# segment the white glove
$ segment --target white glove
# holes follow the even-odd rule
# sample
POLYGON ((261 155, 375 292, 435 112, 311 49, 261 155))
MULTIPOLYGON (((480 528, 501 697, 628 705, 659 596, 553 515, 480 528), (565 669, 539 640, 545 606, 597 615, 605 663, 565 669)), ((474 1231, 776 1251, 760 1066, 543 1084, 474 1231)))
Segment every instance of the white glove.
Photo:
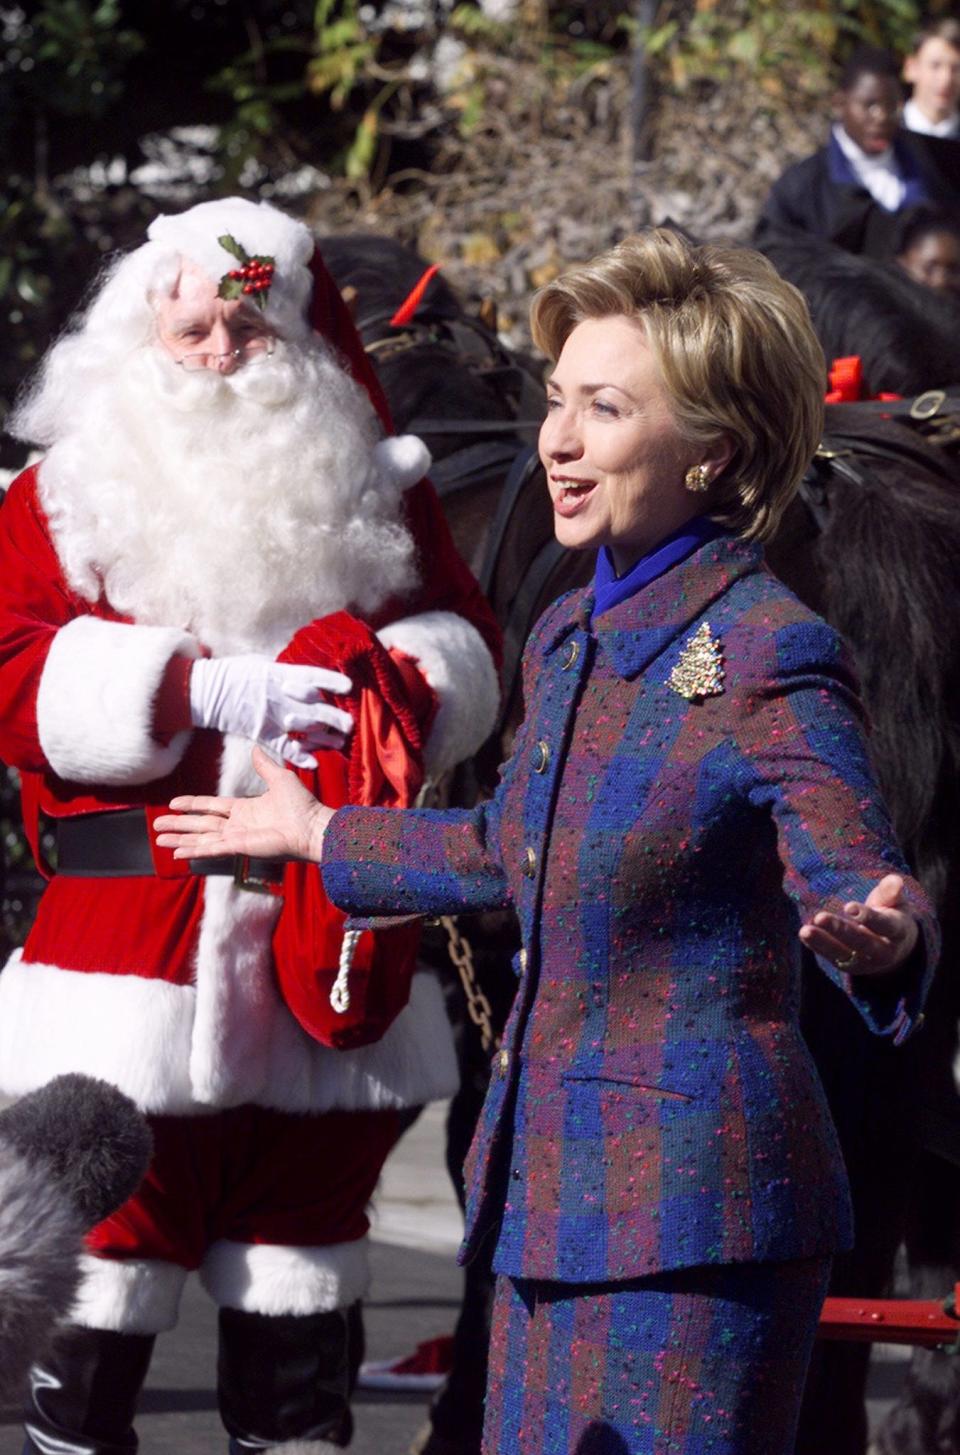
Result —
POLYGON ((276 663, 265 657, 252 654, 195 660, 190 673, 190 706, 193 725, 248 737, 300 768, 314 768, 317 761, 311 750, 340 748, 354 723, 350 713, 317 700, 320 691, 338 693, 349 691, 351 680, 339 672, 302 665, 276 663), (293 732, 303 735, 294 741, 289 735, 293 732))

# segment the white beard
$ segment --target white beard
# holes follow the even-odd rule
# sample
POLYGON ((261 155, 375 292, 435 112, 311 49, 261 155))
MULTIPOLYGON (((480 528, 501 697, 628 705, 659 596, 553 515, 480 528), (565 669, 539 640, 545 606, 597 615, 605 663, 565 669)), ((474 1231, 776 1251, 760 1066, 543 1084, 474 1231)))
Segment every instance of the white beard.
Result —
POLYGON ((247 365, 232 375, 185 372, 153 347, 140 349, 118 366, 82 370, 83 410, 76 425, 53 445, 40 467, 40 495, 68 581, 88 601, 104 596, 115 610, 141 623, 188 628, 218 654, 255 649, 275 656, 302 624, 348 606, 364 615, 415 585, 414 543, 402 520, 400 493, 374 476, 370 453, 380 431, 367 395, 339 366, 320 342, 303 349, 279 343, 273 358, 247 365))

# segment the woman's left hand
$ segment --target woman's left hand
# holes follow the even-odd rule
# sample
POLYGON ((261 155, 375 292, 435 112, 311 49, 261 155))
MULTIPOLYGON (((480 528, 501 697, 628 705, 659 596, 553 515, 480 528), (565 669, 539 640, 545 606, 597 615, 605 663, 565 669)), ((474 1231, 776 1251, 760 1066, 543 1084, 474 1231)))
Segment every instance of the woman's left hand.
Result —
POLYGON ((798 931, 804 946, 819 956, 829 960, 840 970, 852 974, 881 974, 894 970, 906 960, 915 948, 919 931, 916 919, 906 901, 904 879, 898 874, 889 874, 879 881, 863 903, 847 902, 841 914, 821 910, 798 931))
POLYGON ((295 858, 320 860, 323 836, 333 811, 313 797, 294 774, 274 762, 259 746, 253 749, 252 764, 267 788, 261 796, 242 798, 205 796, 173 798, 170 807, 177 812, 156 818, 157 844, 174 849, 174 859, 199 858, 236 854, 264 858, 295 858))

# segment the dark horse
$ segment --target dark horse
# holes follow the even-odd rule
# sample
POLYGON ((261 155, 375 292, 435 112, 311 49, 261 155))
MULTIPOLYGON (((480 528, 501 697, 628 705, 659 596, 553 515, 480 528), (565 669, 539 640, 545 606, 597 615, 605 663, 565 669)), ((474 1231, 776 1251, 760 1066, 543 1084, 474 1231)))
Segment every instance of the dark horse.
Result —
POLYGON ((865 380, 872 394, 887 392, 909 395, 960 382, 960 303, 917 283, 895 263, 857 256, 810 235, 793 232, 767 233, 760 248, 782 275, 803 293, 827 360, 859 354, 863 358, 865 380))
MULTIPOLYGON (((804 295, 827 358, 859 354, 869 391, 906 394, 906 404, 829 407, 825 449, 835 457, 820 464, 770 553, 773 568, 847 637, 854 649, 870 718, 875 765, 906 852, 937 905, 944 933, 943 960, 927 1010, 926 1032, 897 1054, 845 1026, 846 1006, 826 1015, 822 989, 811 976, 805 1028, 838 1119, 857 1207, 858 1250, 836 1268, 833 1292, 869 1296, 888 1280, 898 1234, 904 1234, 908 1292, 916 1298, 944 1297, 960 1274, 960 1105, 953 1073, 960 998, 960 818, 960 619, 956 607, 960 582, 960 464, 960 304, 917 285, 895 266, 854 256, 804 236, 782 235, 765 240, 763 252, 804 295), (812 552, 790 538, 813 521, 818 536, 812 552), (846 1061, 841 1038, 855 1049, 846 1061)), ((960 1449, 960 1367, 945 1353, 916 1349, 904 1390, 875 1437, 878 1455, 927 1455, 960 1449)), ((808 1407, 798 1451, 859 1455, 864 1442, 853 1395, 863 1368, 864 1350, 856 1346, 821 1346, 809 1389, 819 1408, 808 1407)))
MULTIPOLYGON (((927 419, 911 416, 909 405, 830 405, 823 447, 767 555, 774 572, 843 633, 855 653, 870 722, 876 768, 905 850, 939 906, 945 933, 944 965, 928 1009, 926 1032, 898 1051, 869 1034, 834 987, 816 972, 805 977, 804 1027, 830 1098, 850 1171, 859 1228, 857 1250, 837 1263, 833 1292, 870 1297, 887 1291, 899 1243, 906 1237, 914 1296, 948 1293, 960 1271, 960 1105, 951 1072, 960 1000, 954 968, 960 912, 960 555, 959 399, 927 399, 927 419)), ((501 392, 506 373, 493 378, 458 351, 455 297, 434 279, 416 316, 420 337, 407 336, 391 367, 389 316, 425 266, 400 246, 381 239, 345 238, 321 244, 338 284, 358 287, 357 317, 400 429, 419 429, 423 421, 449 420, 448 430, 427 442, 443 449, 436 477, 452 532, 486 588, 506 635, 505 704, 497 732, 473 765, 449 789, 455 802, 468 804, 491 789, 521 710, 516 670, 524 638, 540 610, 561 592, 588 579, 593 562, 556 546, 544 480, 528 447, 510 469, 500 457, 477 487, 445 488, 444 460, 487 439, 477 424, 506 426, 518 400, 501 392)), ((860 353, 870 389, 912 394, 960 378, 960 320, 917 285, 875 264, 828 254, 819 271, 809 247, 786 242, 772 260, 807 293, 827 356, 860 353)), ((868 1345, 820 1345, 810 1381, 798 1448, 805 1455, 862 1455, 866 1442, 864 1391, 868 1345)), ((879 1434, 883 1455, 960 1449, 960 1370, 943 1354, 916 1350, 905 1394, 879 1434)), ((435 1427, 465 1451, 475 1448, 468 1419, 479 1420, 480 1316, 475 1310, 470 1328, 473 1379, 456 1385, 456 1398, 436 1410, 435 1427)), ((496 1020, 503 1020, 512 990, 502 968, 511 930, 471 932, 496 1020)), ((464 1116, 452 1135, 447 1157, 456 1186, 471 1117, 483 1095, 483 1068, 476 1058, 465 1064, 464 1116)), ((486 358, 503 361, 493 335, 486 358)))

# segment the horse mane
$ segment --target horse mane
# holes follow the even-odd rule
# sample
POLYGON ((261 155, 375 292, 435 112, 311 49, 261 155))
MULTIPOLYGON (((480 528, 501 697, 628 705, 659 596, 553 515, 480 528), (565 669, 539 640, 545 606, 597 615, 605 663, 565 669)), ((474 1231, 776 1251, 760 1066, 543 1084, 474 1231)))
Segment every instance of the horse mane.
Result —
MULTIPOLYGON (((318 245, 326 266, 341 288, 347 283, 355 287, 361 301, 357 318, 358 326, 362 326, 364 316, 380 309, 394 311, 420 280, 429 264, 415 250, 391 238, 363 233, 319 237, 318 245)), ((437 272, 429 282, 419 311, 434 318, 457 319, 463 315, 463 304, 441 274, 437 272)))
MULTIPOLYGON (((825 591, 824 614, 849 642, 854 652, 871 729, 871 750, 878 777, 904 851, 936 900, 943 905, 960 851, 960 610, 960 497, 955 487, 919 462, 877 458, 871 450, 858 458, 854 448, 857 481, 834 480, 829 493, 829 509, 817 550, 825 591)), ((871 444, 889 433, 891 446, 904 426, 874 418, 869 425, 871 444)), ((911 450, 923 449, 923 441, 911 440, 911 450)))
MULTIPOLYGON (((355 321, 365 348, 373 351, 376 370, 398 429, 412 429, 425 435, 436 463, 474 444, 478 446, 494 438, 481 426, 515 419, 526 372, 519 356, 509 355, 491 328, 469 317, 457 293, 440 274, 433 274, 410 324, 394 328, 389 321, 424 275, 428 263, 413 249, 392 238, 358 233, 319 238, 321 255, 339 288, 356 290, 355 321), (462 430, 436 433, 424 426, 429 421, 464 422, 462 430), (481 425, 480 431, 471 431, 473 421, 481 425)), ((538 386, 535 391, 538 407, 543 393, 538 386)))
POLYGON ((781 231, 766 236, 759 248, 786 280, 794 284, 806 299, 815 328, 828 362, 841 356, 860 355, 867 387, 873 393, 917 394, 928 388, 960 382, 960 304, 915 282, 896 265, 853 254, 811 235, 781 231))

